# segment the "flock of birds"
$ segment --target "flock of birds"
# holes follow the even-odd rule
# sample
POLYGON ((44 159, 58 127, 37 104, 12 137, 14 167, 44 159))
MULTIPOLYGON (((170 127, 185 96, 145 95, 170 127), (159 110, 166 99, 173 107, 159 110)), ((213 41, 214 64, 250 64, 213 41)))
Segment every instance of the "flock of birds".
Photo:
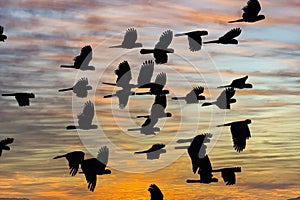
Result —
MULTIPOLYGON (((155 100, 148 115, 138 116, 136 118, 147 118, 141 127, 129 129, 127 131, 140 131, 141 134, 155 134, 160 131, 160 128, 155 126, 160 118, 173 117, 171 113, 165 111, 167 104, 167 96, 170 92, 164 89, 167 81, 166 73, 159 73, 153 83, 151 80, 154 70, 154 62, 151 60, 146 60, 142 65, 138 76, 136 84, 130 83, 132 76, 130 66, 127 61, 121 62, 115 72, 117 79, 115 83, 102 82, 105 84, 121 88, 114 94, 103 96, 106 98, 117 97, 119 100, 119 105, 120 109, 125 108, 128 103, 130 96, 141 95, 155 95, 155 100), (131 89, 147 88, 148 92, 136 92, 131 89)), ((199 180, 187 180, 186 183, 205 183, 218 182, 218 179, 213 177, 213 172, 221 172, 221 175, 226 185, 231 185, 236 183, 235 172, 241 172, 241 167, 213 169, 206 151, 206 147, 205 143, 209 142, 213 134, 208 133, 201 134, 189 139, 181 139, 176 142, 181 143, 191 142, 187 149, 192 163, 192 171, 199 174, 199 180)), ((106 169, 109 156, 109 148, 103 145, 99 150, 97 158, 85 159, 85 153, 81 151, 75 151, 54 157, 54 159, 63 158, 67 159, 71 176, 75 176, 78 173, 84 173, 90 191, 94 191, 97 181, 97 175, 111 174, 111 170, 106 169), (82 172, 78 172, 80 165, 82 172)), ((223 44, 239 44, 235 38, 241 34, 241 28, 234 28, 222 36, 215 40, 202 42, 202 36, 208 35, 208 31, 197 31, 175 34, 175 37, 184 36, 188 37, 189 48, 192 52, 201 50, 202 44, 216 43, 223 44)), ((215 101, 202 103, 202 106, 216 105, 219 109, 230 109, 232 104, 237 101, 233 97, 236 89, 252 88, 252 84, 246 83, 248 76, 233 80, 230 84, 217 88, 225 88, 215 101)), ((170 30, 164 31, 153 49, 141 49, 140 54, 153 54, 156 64, 168 63, 168 53, 174 53, 174 49, 169 48, 173 38, 173 32, 170 30)), ((226 126, 230 126, 234 149, 238 152, 244 151, 246 144, 246 140, 251 137, 250 131, 248 126, 251 122, 250 118, 242 121, 237 121, 220 125, 217 127, 226 126)), ((87 101, 84 106, 82 113, 78 113, 78 126, 74 125, 67 126, 66 129, 82 129, 86 130, 98 128, 92 124, 94 116, 94 105, 91 101, 87 101)), ((227 23, 244 22, 254 22, 265 19, 265 15, 258 15, 261 8, 258 0, 249 0, 247 4, 243 9, 243 14, 241 19, 230 21, 227 23)), ((91 46, 86 46, 81 49, 81 54, 75 57, 73 65, 61 65, 62 68, 71 68, 83 70, 95 70, 94 66, 88 65, 92 59, 92 50, 91 46)), ((92 89, 86 77, 82 77, 73 87, 58 90, 59 92, 72 91, 78 98, 84 98, 88 96, 88 91, 92 89)), ((109 48, 122 48, 129 49, 142 47, 142 43, 137 43, 137 31, 133 28, 129 28, 126 32, 124 39, 121 45, 112 46, 109 48)), ((193 88, 186 96, 180 97, 172 97, 172 100, 183 100, 188 104, 197 104, 201 101, 206 100, 205 96, 201 95, 204 91, 204 87, 200 86, 193 88)), ((135 154, 139 154, 146 153, 148 159, 159 159, 159 153, 165 153, 165 144, 153 144, 149 149, 135 152, 135 154)), ((17 101, 19 106, 30 106, 30 98, 35 98, 35 94, 31 93, 8 93, 1 96, 14 96, 17 101)), ((162 200, 164 196, 156 184, 151 184, 148 190, 151 196, 151 200, 162 200)), ((10 150, 9 144, 13 143, 14 138, 7 138, 0 141, 0 157, 3 150, 10 150)), ((4 28, 0 25, 0 42, 6 40, 7 36, 3 34, 4 28)))

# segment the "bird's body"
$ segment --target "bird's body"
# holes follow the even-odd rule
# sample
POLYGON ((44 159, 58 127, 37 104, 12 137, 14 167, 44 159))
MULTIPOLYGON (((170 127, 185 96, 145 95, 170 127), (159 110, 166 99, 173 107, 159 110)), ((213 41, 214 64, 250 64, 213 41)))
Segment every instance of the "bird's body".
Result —
POLYGON ((265 16, 263 15, 259 15, 261 8, 260 4, 258 0, 249 0, 246 6, 242 8, 243 12, 242 17, 241 19, 233 20, 234 21, 230 21, 227 23, 244 22, 252 23, 265 19, 265 16))
POLYGON ((246 120, 233 122, 221 125, 216 126, 219 127, 226 126, 230 126, 231 133, 234 146, 233 144, 234 149, 238 152, 240 152, 244 150, 246 146, 246 140, 250 138, 251 136, 250 130, 248 126, 251 122, 250 118, 246 120))
POLYGON ((137 41, 137 33, 136 29, 132 28, 128 28, 124 36, 124 38, 121 45, 113 46, 109 47, 112 48, 123 48, 127 49, 138 48, 144 46, 140 43, 135 42, 137 41))
POLYGON ((14 138, 7 138, 5 139, 0 141, 0 158, 2 154, 3 149, 4 150, 9 151, 10 149, 10 147, 6 145, 12 144, 14 140, 14 138))
POLYGON ((177 34, 175 34, 175 37, 182 36, 186 36, 184 35, 188 36, 189 48, 191 52, 192 50, 192 52, 201 50, 202 44, 202 40, 201 36, 209 35, 207 31, 192 31, 190 32, 183 33, 177 34))
POLYGON ((65 157, 68 161, 70 171, 70 175, 75 176, 77 173, 79 168, 79 164, 84 160, 85 153, 81 151, 75 151, 62 155, 54 157, 53 159, 56 159, 65 157))
POLYGON ((215 105, 221 109, 231 109, 230 104, 235 103, 236 101, 236 99, 232 99, 235 93, 235 90, 232 88, 226 88, 219 96, 216 101, 208 103, 203 103, 202 106, 204 106, 215 105))
POLYGON ((253 84, 245 83, 248 78, 248 76, 243 77, 238 79, 233 80, 230 85, 228 85, 217 87, 220 88, 224 88, 228 87, 242 89, 246 88, 250 88, 254 87, 251 85, 253 84))
POLYGON ((77 97, 83 98, 87 97, 88 93, 88 90, 92 90, 92 87, 88 85, 89 83, 88 84, 88 79, 84 77, 77 81, 77 82, 72 88, 68 88, 59 90, 59 92, 67 91, 71 90, 75 93, 77 97))
POLYGON ((107 169, 106 168, 108 161, 109 153, 109 149, 105 146, 100 148, 98 153, 97 158, 92 158, 84 160, 81 163, 81 168, 85 176, 86 180, 88 184, 88 189, 93 192, 96 186, 97 182, 97 175, 111 174, 111 170, 107 169))
POLYGON ((208 41, 206 42, 202 42, 205 44, 211 43, 226 44, 238 44, 238 41, 235 39, 233 39, 241 34, 241 29, 239 28, 235 28, 233 29, 232 29, 228 32, 222 36, 217 40, 208 41))
POLYGON ((19 106, 22 107, 26 106, 30 106, 30 102, 29 99, 31 98, 35 98, 35 95, 32 93, 12 93, 10 94, 2 94, 2 96, 14 96, 17 101, 19 106))
POLYGON ((204 92, 204 88, 201 86, 197 86, 199 87, 195 87, 184 97, 172 97, 173 100, 186 100, 184 101, 188 104, 194 104, 199 102, 199 100, 205 100, 205 96, 199 95, 204 92))
POLYGON ((2 26, 0 26, 0 41, 4 42, 7 38, 7 36, 3 34, 4 30, 4 27, 2 26))
POLYGON ((92 59, 93 54, 91 46, 87 45, 89 46, 84 46, 81 50, 81 51, 80 55, 76 56, 73 60, 74 60, 74 64, 72 65, 62 65, 59 67, 66 68, 71 68, 83 70, 83 71, 88 70, 95 70, 95 68, 94 66, 90 66, 89 64, 92 59))
POLYGON ((167 63, 168 59, 168 53, 174 53, 174 49, 169 48, 167 47, 171 44, 173 37, 173 32, 170 30, 166 30, 168 31, 164 31, 161 36, 158 43, 155 45, 154 49, 141 49, 140 52, 142 54, 148 54, 153 53, 153 55, 155 59, 156 64, 162 64, 167 63))

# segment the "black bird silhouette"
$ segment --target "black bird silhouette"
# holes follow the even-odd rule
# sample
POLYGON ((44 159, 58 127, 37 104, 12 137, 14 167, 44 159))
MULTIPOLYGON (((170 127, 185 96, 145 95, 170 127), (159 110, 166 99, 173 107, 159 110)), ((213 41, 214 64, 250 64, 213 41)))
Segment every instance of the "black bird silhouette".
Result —
POLYGON ((224 35, 218 38, 220 39, 216 40, 209 41, 205 42, 202 43, 206 44, 211 43, 230 44, 238 44, 238 41, 235 39, 234 38, 240 35, 242 30, 239 28, 235 28, 233 29, 232 29, 224 35))
POLYGON ((221 172, 221 177, 222 175, 223 180, 226 184, 227 185, 231 185, 236 184, 236 179, 235 172, 241 172, 241 167, 234 167, 232 168, 224 168, 220 169, 212 170, 212 172, 221 172))
POLYGON ((230 85, 220 86, 217 88, 224 88, 229 87, 241 89, 247 88, 251 88, 253 87, 252 84, 246 83, 245 83, 248 78, 248 76, 243 77, 238 79, 233 80, 230 85))
POLYGON ((77 95, 75 96, 80 97, 82 98, 87 97, 88 93, 88 90, 92 90, 92 86, 89 86, 88 79, 85 77, 77 81, 77 82, 73 87, 64 89, 60 89, 59 92, 70 91, 68 90, 73 90, 73 92, 77 95))
POLYGON ((251 137, 250 130, 248 126, 251 122, 251 120, 249 119, 245 119, 247 120, 233 122, 224 124, 223 125, 219 125, 216 127, 229 126, 230 126, 231 133, 232 135, 233 145, 234 149, 238 152, 240 152, 244 150, 246 146, 246 140, 250 138, 251 137))
POLYGON ((136 29, 132 28, 128 28, 124 36, 124 37, 123 41, 121 45, 114 46, 108 47, 111 48, 121 48, 130 49, 144 46, 140 43, 136 43, 137 39, 137 33, 136 29))
POLYGON ((67 159, 70 171, 69 173, 71 176, 75 176, 77 173, 79 168, 79 164, 84 160, 85 153, 81 151, 75 151, 62 155, 54 157, 53 159, 56 159, 65 157, 67 159))
POLYGON ((74 65, 62 65, 59 67, 66 68, 73 68, 83 70, 83 71, 88 70, 95 70, 95 67, 93 66, 89 66, 89 64, 92 59, 93 54, 92 49, 92 48, 89 44, 88 46, 84 46, 81 50, 81 51, 80 55, 76 56, 73 60, 74 60, 74 65))
POLYGON ((172 114, 170 113, 166 113, 165 111, 167 104, 167 100, 166 95, 162 94, 164 95, 156 95, 155 100, 152 106, 150 111, 150 115, 138 116, 136 117, 139 118, 149 118, 153 119, 160 118, 168 117, 172 117, 172 114))
POLYGON ((213 177, 212 171, 212 166, 210 161, 208 155, 203 156, 205 157, 199 158, 198 154, 195 154, 196 157, 197 155, 197 163, 198 173, 200 177, 200 180, 191 180, 189 179, 185 181, 188 183, 201 183, 208 184, 212 182, 218 182, 218 179, 213 177))
POLYGON ((2 150, 6 150, 9 151, 10 149, 10 147, 6 145, 13 143, 14 139, 15 138, 7 138, 5 139, 0 141, 0 158, 2 154, 2 150))
POLYGON ((147 135, 153 135, 157 134, 154 132, 159 132, 160 130, 160 128, 154 126, 157 124, 158 120, 158 118, 147 118, 143 124, 142 124, 141 128, 131 128, 127 130, 130 131, 140 131, 140 133, 147 135))
POLYGON ((35 98, 35 95, 32 93, 12 93, 10 94, 2 94, 2 96, 14 96, 18 103, 20 107, 26 106, 30 106, 30 103, 29 98, 35 98))
POLYGON ((84 106, 83 112, 78 115, 77 114, 78 122, 78 127, 73 125, 67 126, 66 129, 82 129, 86 130, 98 128, 97 127, 96 125, 92 125, 93 117, 94 119, 94 105, 91 101, 87 101, 84 106))
POLYGON ((0 26, 0 41, 4 42, 7 38, 7 36, 3 34, 4 30, 4 27, 2 26, 0 26))
POLYGON ((188 35, 186 36, 188 36, 189 48, 191 52, 192 50, 192 52, 201 50, 202 44, 202 40, 201 36, 209 35, 207 31, 192 31, 190 32, 175 34, 175 37, 182 36, 188 35))
POLYGON ((199 100, 205 100, 205 96, 199 95, 202 94, 204 91, 204 87, 200 86, 196 87, 195 87, 184 97, 172 97, 173 100, 185 100, 187 104, 193 104, 198 103, 199 100))
POLYGON ((149 92, 136 92, 135 95, 145 95, 149 94, 152 95, 156 95, 169 94, 169 91, 167 90, 163 90, 164 86, 165 86, 167 81, 167 77, 165 73, 161 72, 156 77, 155 82, 150 83, 146 84, 143 85, 138 88, 149 88, 149 92))
POLYGON ((216 105, 217 106, 221 109, 228 109, 232 108, 230 106, 231 103, 235 103, 236 101, 236 99, 232 99, 233 95, 234 97, 235 92, 234 88, 226 88, 219 96, 216 101, 208 103, 203 103, 202 106, 216 105))
POLYGON ((160 189, 159 189, 157 185, 153 184, 151 184, 148 189, 148 190, 150 193, 150 200, 163 200, 164 198, 163 194, 160 189))
POLYGON ((108 162, 109 154, 109 149, 105 146, 104 146, 100 148, 98 153, 97 158, 92 158, 84 160, 81 163, 81 168, 85 176, 86 180, 88 184, 88 189, 93 192, 96 186, 97 182, 97 175, 111 174, 111 170, 107 169, 106 168, 108 162))
POLYGON ((102 82, 104 84, 121 87, 124 88, 129 89, 139 87, 141 87, 149 83, 150 83, 153 74, 154 68, 154 62, 151 60, 147 60, 143 62, 143 63, 140 70, 137 81, 137 84, 130 84, 131 78, 132 80, 132 75, 130 66, 127 61, 123 61, 123 62, 119 64, 118 69, 115 70, 115 75, 116 73, 117 77, 116 83, 112 83, 102 82))
POLYGON ((154 49, 141 49, 140 52, 142 54, 146 54, 153 53, 153 55, 155 59, 156 64, 162 64, 167 63, 168 59, 168 57, 167 53, 174 53, 174 49, 169 48, 167 47, 171 44, 173 37, 173 32, 170 30, 166 30, 168 31, 164 31, 160 37, 159 42, 155 45, 154 49))
POLYGON ((244 22, 254 22, 259 21, 265 19, 265 16, 263 15, 258 15, 261 9, 261 8, 260 4, 258 0, 250 0, 246 3, 248 4, 244 7, 242 9, 244 13, 242 15, 242 19, 234 20, 235 21, 230 21, 227 23, 244 22))
POLYGON ((166 150, 162 148, 166 147, 165 146, 164 144, 155 144, 153 145, 147 150, 135 152, 134 154, 145 154, 143 153, 147 154, 147 158, 148 160, 159 159, 160 155, 160 154, 165 153, 166 153, 166 150))

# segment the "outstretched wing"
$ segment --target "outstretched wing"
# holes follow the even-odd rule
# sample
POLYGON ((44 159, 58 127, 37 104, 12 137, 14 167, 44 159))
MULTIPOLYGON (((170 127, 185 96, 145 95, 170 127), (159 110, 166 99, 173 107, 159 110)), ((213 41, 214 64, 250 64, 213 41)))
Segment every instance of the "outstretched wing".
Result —
POLYGON ((74 59, 74 65, 76 68, 80 68, 82 66, 84 67, 88 66, 92 58, 92 49, 90 45, 86 45, 88 46, 84 46, 81 50, 81 51, 80 55, 76 56, 74 59))
POLYGON ((124 38, 122 44, 122 46, 131 46, 136 42, 137 38, 137 33, 136 29, 132 28, 131 28, 127 29, 127 30, 124 36, 124 38))
POLYGON ((101 171, 105 170, 106 167, 108 162, 109 154, 109 150, 107 146, 104 146, 100 148, 97 155, 97 160, 100 162, 100 166, 99 164, 101 171))
POLYGON ((94 116, 94 105, 90 100, 86 102, 84 106, 84 108, 82 113, 87 116, 90 116, 92 119, 94 116))
POLYGON ((164 86, 166 85, 167 77, 166 78, 166 73, 162 72, 160 73, 156 76, 155 82, 157 85, 164 86))
POLYGON ((229 102, 230 99, 234 96, 235 92, 234 88, 227 88, 225 89, 226 97, 227 102, 229 102))
POLYGON ((121 86, 128 85, 131 79, 132 79, 131 70, 129 65, 127 61, 123 61, 123 62, 119 64, 118 69, 115 70, 115 74, 119 77, 117 77, 117 81, 116 81, 118 86, 121 86))
POLYGON ((233 80, 231 84, 233 86, 244 84, 245 84, 245 83, 248 78, 248 76, 243 77, 238 79, 233 80))
POLYGON ((151 199, 149 200, 163 200, 163 195, 160 189, 155 184, 151 184, 148 189, 148 190, 150 193, 151 199))
POLYGON ((188 37, 189 47, 190 51, 194 52, 195 51, 199 51, 201 49, 202 45, 202 39, 200 35, 192 34, 194 35, 189 35, 188 37))
POLYGON ((170 30, 166 30, 168 31, 164 31, 160 37, 159 41, 155 46, 156 50, 157 49, 167 50, 168 46, 171 44, 173 37, 173 32, 170 30))
POLYGON ((0 148, 3 146, 5 146, 9 144, 13 143, 14 139, 15 138, 7 138, 5 139, 0 141, 0 148))
POLYGON ((84 77, 79 80, 77 82, 74 87, 79 86, 77 87, 84 86, 85 86, 89 84, 88 81, 89 80, 85 77, 84 77))
POLYGON ((146 84, 150 83, 153 73, 154 69, 154 62, 152 60, 148 60, 144 62, 143 63, 140 70, 137 82, 138 86, 142 86, 146 84))
POLYGON ((250 131, 248 125, 242 122, 233 122, 231 125, 231 130, 232 138, 234 146, 233 146, 236 151, 239 152, 243 151, 245 149, 246 145, 246 139, 249 139, 251 136, 250 131))
POLYGON ((71 175, 74 176, 77 174, 79 168, 79 164, 84 160, 84 154, 85 156, 84 152, 80 151, 76 151, 74 152, 68 153, 66 157, 66 158, 68 161, 70 172, 71 175))
POLYGON ((17 94, 15 97, 20 107, 21 106, 29 106, 30 104, 29 98, 28 98, 27 94, 17 94))
POLYGON ((95 168, 95 166, 94 166, 97 161, 97 159, 91 158, 93 159, 84 160, 81 164, 81 168, 85 176, 86 180, 88 184, 88 189, 93 192, 96 186, 97 180, 97 176, 95 168))
POLYGON ((153 104, 153 105, 157 104, 163 106, 161 107, 166 108, 167 104, 167 100, 166 95, 157 95, 155 96, 155 100, 153 104))
POLYGON ((223 170, 221 173, 223 179, 227 186, 228 185, 232 185, 236 183, 236 179, 235 172, 232 170, 223 170))
POLYGON ((247 16, 255 16, 253 17, 257 16, 261 9, 261 8, 260 4, 258 0, 250 0, 246 3, 248 4, 244 7, 242 9, 247 16))
POLYGON ((220 36, 219 40, 231 40, 236 37, 240 35, 242 30, 239 28, 236 28, 232 29, 221 37, 220 36))
POLYGON ((84 106, 83 112, 77 116, 78 118, 78 123, 80 127, 85 128, 90 126, 94 117, 94 105, 91 101, 87 101, 84 106))

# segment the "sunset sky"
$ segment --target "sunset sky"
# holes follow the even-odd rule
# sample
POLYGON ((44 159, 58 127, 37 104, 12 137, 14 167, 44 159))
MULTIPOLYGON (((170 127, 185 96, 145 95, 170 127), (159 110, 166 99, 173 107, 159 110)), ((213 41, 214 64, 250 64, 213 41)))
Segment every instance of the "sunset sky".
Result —
POLYGON ((167 200, 230 199, 286 199, 300 197, 300 131, 300 105, 299 100, 300 86, 300 0, 260 0, 265 20, 250 24, 246 23, 227 24, 227 21, 241 18, 241 8, 246 5, 247 0, 167 0, 156 1, 146 0, 88 0, 84 1, 76 0, 16 0, 12 1, 0 0, 0 22, 8 39, 0 45, 0 93, 33 92, 36 96, 29 107, 19 107, 13 98, 0 96, 0 140, 10 137, 15 139, 10 152, 4 151, 0 159, 0 198, 55 199, 90 199, 101 200, 134 199, 143 200, 150 199, 148 188, 151 183, 157 184, 167 200), (136 132, 127 132, 128 128, 139 127, 144 121, 135 116, 147 114, 154 100, 154 96, 133 96, 124 110, 119 109, 118 100, 114 98, 104 99, 104 95, 113 93, 118 89, 100 82, 114 82, 116 78, 114 71, 120 62, 127 60, 131 67, 134 84, 141 65, 146 60, 153 59, 151 55, 140 55, 140 49, 111 49, 107 47, 121 43, 125 32, 130 26, 137 29, 139 42, 143 43, 143 48, 152 48, 158 40, 162 32, 169 29, 175 34, 195 30, 207 30, 209 35, 202 37, 203 41, 216 39, 237 26, 242 29, 238 45, 225 45, 211 44, 203 45, 201 51, 189 52, 187 37, 174 37, 170 46, 176 53, 169 55, 169 63, 155 66, 154 77, 161 72, 167 73, 167 89, 169 89, 167 112, 171 112, 174 117, 161 120, 158 125, 162 129, 156 136, 146 136, 136 132), (185 179, 199 179, 198 174, 193 174, 190 158, 185 150, 175 149, 176 140, 210 132, 214 135, 207 152, 214 168, 241 166, 242 172, 237 174, 237 185, 226 186, 219 173, 214 174, 220 182, 208 184, 187 184, 185 179), (94 193, 89 191, 83 174, 70 177, 66 159, 52 160, 55 156, 78 150, 84 151, 87 159, 96 156, 97 150, 106 144, 110 150, 108 168, 112 170, 112 174, 99 177, 94 193), (235 96, 237 100, 230 110, 225 111, 213 106, 201 107, 201 103, 215 100, 222 90, 216 88, 244 75, 249 75, 248 82, 254 84, 252 89, 237 90, 235 96), (247 148, 240 154, 234 151, 229 127, 217 128, 216 125, 251 118, 250 128, 252 136, 247 142, 247 148), (96 112, 94 122, 99 129, 88 131, 65 130, 65 126, 77 123, 77 116, 82 110, 84 103, 89 100, 94 101, 96 112), (59 68, 63 64, 72 64, 72 60, 86 44, 93 47, 93 59, 90 64, 96 67, 96 71, 81 71, 59 68), (171 100, 171 96, 182 96, 198 85, 205 87, 206 101, 191 105, 171 100), (82 77, 87 77, 93 89, 87 98, 78 98, 72 92, 58 93, 58 89, 71 87, 82 77), (155 143, 165 143, 167 152, 158 160, 147 160, 145 155, 133 155, 135 151, 146 149, 155 143))

